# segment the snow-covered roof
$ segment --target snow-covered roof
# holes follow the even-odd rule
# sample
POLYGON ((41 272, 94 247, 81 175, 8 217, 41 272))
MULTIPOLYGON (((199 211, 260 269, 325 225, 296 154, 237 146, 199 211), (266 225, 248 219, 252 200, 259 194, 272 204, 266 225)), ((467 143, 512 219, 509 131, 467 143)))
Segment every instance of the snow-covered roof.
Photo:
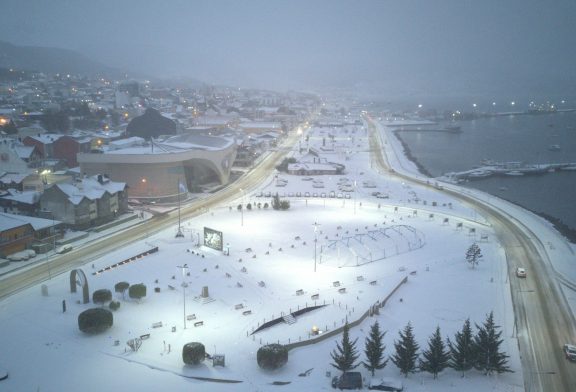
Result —
POLYGON ((0 183, 9 184, 13 183, 20 184, 28 175, 29 174, 15 173, 5 173, 4 175, 0 175, 0 183))
POLYGON ((52 133, 48 134, 30 135, 29 137, 42 143, 43 144, 50 144, 62 137, 65 135, 57 134, 53 134, 52 133))
POLYGON ((58 221, 54 221, 51 219, 46 219, 22 215, 11 214, 5 213, 0 213, 0 231, 3 231, 29 224, 33 227, 34 230, 39 230, 47 228, 62 222, 58 221))
MULTIPOLYGON (((6 195, 1 198, 8 200, 12 200, 20 203, 33 205, 39 200, 40 193, 35 191, 26 191, 22 192, 15 190, 10 189, 7 195, 6 195)), ((4 179, 1 180, 4 182, 4 179)))

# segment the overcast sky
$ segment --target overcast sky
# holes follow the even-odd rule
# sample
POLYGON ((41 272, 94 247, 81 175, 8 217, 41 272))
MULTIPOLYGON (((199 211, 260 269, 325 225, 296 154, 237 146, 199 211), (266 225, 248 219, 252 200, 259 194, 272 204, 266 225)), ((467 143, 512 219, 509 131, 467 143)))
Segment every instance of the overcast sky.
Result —
POLYGON ((463 90, 481 87, 485 90, 511 88, 552 89, 575 85, 576 65, 576 1, 572 0, 375 0, 371 1, 307 0, 230 0, 158 0, 97 0, 3 0, 0 4, 0 39, 16 44, 60 47, 78 50, 107 64, 153 73, 160 76, 184 75, 212 83, 227 83, 246 87, 297 88, 342 84, 405 86, 409 89, 463 90))

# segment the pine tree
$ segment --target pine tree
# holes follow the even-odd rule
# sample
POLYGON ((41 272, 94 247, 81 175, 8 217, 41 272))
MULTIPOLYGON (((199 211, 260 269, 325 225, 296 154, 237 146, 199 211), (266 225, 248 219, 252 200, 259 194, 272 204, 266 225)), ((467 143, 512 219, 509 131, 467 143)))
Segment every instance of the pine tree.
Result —
POLYGON ((330 354, 334 362, 330 364, 343 373, 355 368, 360 364, 355 364, 355 363, 359 356, 357 352, 356 345, 357 339, 351 342, 349 336, 349 326, 347 322, 344 326, 342 340, 341 344, 337 342, 337 348, 330 354))
POLYGON ((507 364, 509 356, 500 351, 500 346, 503 341, 500 337, 502 332, 496 330, 501 327, 495 325, 493 318, 493 312, 490 312, 482 326, 476 325, 478 332, 474 339, 474 349, 476 353, 475 368, 484 372, 485 375, 489 375, 495 372, 499 373, 508 372, 512 372, 507 364))
POLYGON ((381 333, 377 320, 371 327, 369 335, 365 340, 365 348, 364 352, 366 357, 366 361, 362 362, 365 368, 369 370, 374 377, 375 370, 383 369, 389 360, 384 360, 384 353, 385 347, 383 344, 382 340, 386 332, 381 333))
POLYGON ((450 367, 457 371, 462 371, 462 376, 464 376, 464 372, 471 369, 474 365, 475 355, 474 342, 469 318, 464 323, 461 331, 457 332, 455 335, 455 341, 454 345, 449 339, 448 344, 450 351, 451 358, 449 364, 450 367))
POLYGON ((405 330, 399 332, 400 340, 394 343, 396 353, 390 358, 395 365, 399 368, 401 373, 406 377, 409 373, 413 373, 416 369, 416 362, 418 358, 418 353, 419 347, 415 340, 412 327, 409 322, 404 329, 405 330))
POLYGON ((443 371, 448 366, 448 362, 450 357, 440 333, 440 328, 438 325, 435 332, 430 338, 428 350, 424 351, 423 354, 424 359, 420 360, 420 369, 433 374, 434 379, 436 379, 439 372, 443 371))
POLYGON ((477 264, 478 265, 480 260, 483 256, 480 247, 475 243, 468 248, 468 249, 466 253, 466 261, 472 266, 473 270, 477 264))

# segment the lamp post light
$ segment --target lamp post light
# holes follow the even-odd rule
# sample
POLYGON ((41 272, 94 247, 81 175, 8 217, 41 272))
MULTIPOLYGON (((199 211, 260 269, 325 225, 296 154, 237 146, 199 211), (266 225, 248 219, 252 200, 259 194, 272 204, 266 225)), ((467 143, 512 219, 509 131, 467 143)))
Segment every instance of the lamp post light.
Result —
MULTIPOLYGON (((52 249, 55 254, 56 248, 56 241, 55 222, 55 218, 53 212, 49 210, 44 210, 45 213, 50 214, 52 218, 52 222, 51 231, 50 233, 52 237, 52 243, 53 247, 52 249)), ((50 258, 48 254, 50 252, 46 252, 46 260, 48 267, 49 278, 51 281, 51 267, 50 258)))
POLYGON ((313 224, 314 228, 314 233, 315 237, 314 242, 314 272, 316 272, 317 258, 317 238, 318 234, 317 232, 319 224, 316 222, 313 224))
POLYGON ((185 278, 187 270, 188 269, 187 264, 185 264, 181 266, 176 266, 182 270, 182 285, 181 285, 183 289, 183 315, 184 329, 186 329, 186 307, 185 298, 186 298, 185 291, 186 286, 187 288, 187 283, 185 282, 185 278))
POLYGON ((242 195, 241 200, 241 205, 240 203, 241 209, 240 207, 241 215, 241 226, 243 226, 243 219, 244 201, 244 191, 241 187, 240 190, 242 195))
POLYGON ((354 206, 354 216, 356 213, 356 179, 354 182, 354 198, 353 202, 354 206))

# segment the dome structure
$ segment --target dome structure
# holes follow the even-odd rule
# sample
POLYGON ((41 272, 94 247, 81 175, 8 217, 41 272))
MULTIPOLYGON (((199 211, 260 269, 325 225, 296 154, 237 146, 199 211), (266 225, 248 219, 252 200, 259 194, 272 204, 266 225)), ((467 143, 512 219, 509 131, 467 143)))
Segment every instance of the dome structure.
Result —
POLYGON ((162 135, 176 135, 176 123, 170 119, 161 115, 159 111, 151 108, 147 108, 144 114, 133 119, 128 125, 126 131, 129 137, 136 136, 149 140, 151 137, 156 138, 162 135))

